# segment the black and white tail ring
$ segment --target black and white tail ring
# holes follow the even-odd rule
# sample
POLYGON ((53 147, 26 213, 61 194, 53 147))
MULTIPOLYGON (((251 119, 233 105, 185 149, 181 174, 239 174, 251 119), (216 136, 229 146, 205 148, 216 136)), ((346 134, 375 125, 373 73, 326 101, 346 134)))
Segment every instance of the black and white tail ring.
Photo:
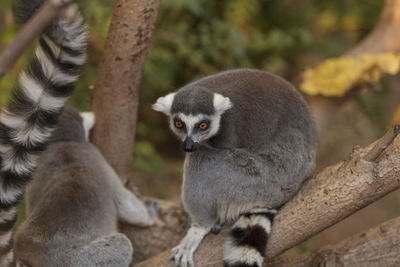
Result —
MULTIPOLYGON (((12 229, 17 217, 16 212, 16 206, 23 197, 26 183, 31 179, 32 173, 36 166, 36 159, 45 148, 55 126, 59 116, 66 101, 73 91, 75 82, 79 76, 81 68, 86 59, 87 31, 82 19, 79 15, 70 23, 62 19, 56 19, 41 36, 33 57, 28 68, 20 74, 18 84, 12 92, 10 103, 0 112, 0 267, 14 266, 15 262, 12 247, 12 229)), ((19 0, 15 10, 21 22, 25 22, 42 4, 44 0, 19 0)))
POLYGON ((224 246, 224 266, 229 267, 261 267, 264 260, 267 242, 271 229, 273 219, 277 211, 275 210, 269 210, 265 212, 242 214, 232 227, 230 234, 224 246))

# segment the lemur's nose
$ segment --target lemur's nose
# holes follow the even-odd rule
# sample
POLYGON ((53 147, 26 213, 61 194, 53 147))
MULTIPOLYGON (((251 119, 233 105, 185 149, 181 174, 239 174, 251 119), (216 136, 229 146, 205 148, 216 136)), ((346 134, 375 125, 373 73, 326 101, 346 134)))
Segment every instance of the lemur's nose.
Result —
POLYGON ((194 142, 191 138, 187 137, 183 142, 183 150, 187 152, 191 152, 195 151, 195 150, 197 147, 197 143, 194 142))

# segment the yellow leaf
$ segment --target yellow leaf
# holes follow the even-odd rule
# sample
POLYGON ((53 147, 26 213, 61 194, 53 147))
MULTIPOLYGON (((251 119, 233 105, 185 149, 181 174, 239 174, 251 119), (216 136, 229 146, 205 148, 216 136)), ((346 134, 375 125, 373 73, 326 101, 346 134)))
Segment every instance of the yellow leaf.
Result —
POLYGON ((331 97, 340 97, 346 94, 352 87, 365 83, 377 83, 383 75, 391 74, 392 75, 398 73, 400 69, 400 54, 388 53, 383 53, 379 54, 363 54, 355 56, 345 56, 326 60, 314 68, 306 70, 303 74, 303 81, 301 85, 301 90, 310 95, 321 95, 331 97))

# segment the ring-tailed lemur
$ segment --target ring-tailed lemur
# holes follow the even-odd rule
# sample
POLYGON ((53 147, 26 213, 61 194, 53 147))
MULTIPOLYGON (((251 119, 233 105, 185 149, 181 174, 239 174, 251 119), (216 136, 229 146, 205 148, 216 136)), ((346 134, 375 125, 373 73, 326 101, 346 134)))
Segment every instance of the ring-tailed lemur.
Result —
POLYGON ((39 159, 37 168, 34 173, 32 181, 28 184, 26 196, 27 210, 27 218, 18 229, 14 241, 14 248, 17 261, 23 265, 35 267, 72 266, 108 266, 112 267, 129 266, 132 258, 133 248, 128 238, 117 231, 117 219, 136 225, 147 226, 153 224, 157 217, 158 207, 156 202, 150 201, 143 203, 124 187, 120 179, 98 150, 86 140, 85 127, 85 121, 90 128, 90 116, 86 115, 83 120, 77 111, 71 108, 66 107, 53 134, 49 145, 39 159))
MULTIPOLYGON (((77 16, 71 23, 61 19, 54 21, 41 36, 33 58, 28 69, 19 75, 19 85, 13 90, 11 101, 3 110, 0 115, 0 161, 1 165, 0 176, 0 267, 14 265, 14 255, 12 249, 12 229, 16 219, 16 206, 23 196, 25 185, 31 178, 32 171, 35 169, 37 157, 46 146, 48 140, 57 122, 65 102, 74 89, 74 84, 79 75, 81 67, 85 63, 87 40, 87 32, 81 17, 77 16)), ((41 5, 44 0, 18 0, 15 9, 20 22, 26 22, 41 5)))
POLYGON ((194 151, 186 154, 184 166, 184 179, 182 187, 182 203, 192 222, 186 235, 177 247, 172 250, 172 258, 177 266, 194 266, 193 255, 204 236, 211 230, 217 231, 223 223, 234 223, 230 235, 224 247, 224 266, 261 266, 264 259, 266 245, 272 222, 277 210, 296 193, 313 168, 316 146, 316 134, 311 114, 303 98, 289 83, 275 75, 261 71, 246 69, 237 69, 209 76, 187 85, 175 92, 158 99, 152 108, 169 116, 171 129, 183 142, 184 151, 194 151))

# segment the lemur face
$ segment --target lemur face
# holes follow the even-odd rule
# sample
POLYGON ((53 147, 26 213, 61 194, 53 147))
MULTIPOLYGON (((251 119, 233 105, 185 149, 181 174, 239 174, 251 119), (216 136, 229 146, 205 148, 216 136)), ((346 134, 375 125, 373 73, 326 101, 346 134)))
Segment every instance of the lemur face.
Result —
POLYGON ((230 99, 219 94, 210 92, 208 107, 207 106, 207 97, 204 97, 204 93, 209 93, 204 91, 202 97, 195 98, 196 94, 192 94, 184 96, 180 96, 179 93, 172 93, 158 99, 156 103, 152 106, 154 110, 162 112, 168 116, 169 116, 171 130, 178 136, 183 143, 183 149, 187 152, 195 151, 198 145, 207 140, 218 133, 220 125, 221 115, 232 106, 230 99), (185 97, 185 99, 177 99, 181 97, 185 97), (201 110, 205 111, 202 114, 201 110))
POLYGON ((173 132, 183 141, 183 149, 187 152, 191 152, 195 150, 198 144, 208 139, 217 133, 219 129, 220 121, 220 115, 208 115, 204 114, 190 115, 192 114, 186 115, 182 113, 178 113, 170 115, 170 127, 173 132))

